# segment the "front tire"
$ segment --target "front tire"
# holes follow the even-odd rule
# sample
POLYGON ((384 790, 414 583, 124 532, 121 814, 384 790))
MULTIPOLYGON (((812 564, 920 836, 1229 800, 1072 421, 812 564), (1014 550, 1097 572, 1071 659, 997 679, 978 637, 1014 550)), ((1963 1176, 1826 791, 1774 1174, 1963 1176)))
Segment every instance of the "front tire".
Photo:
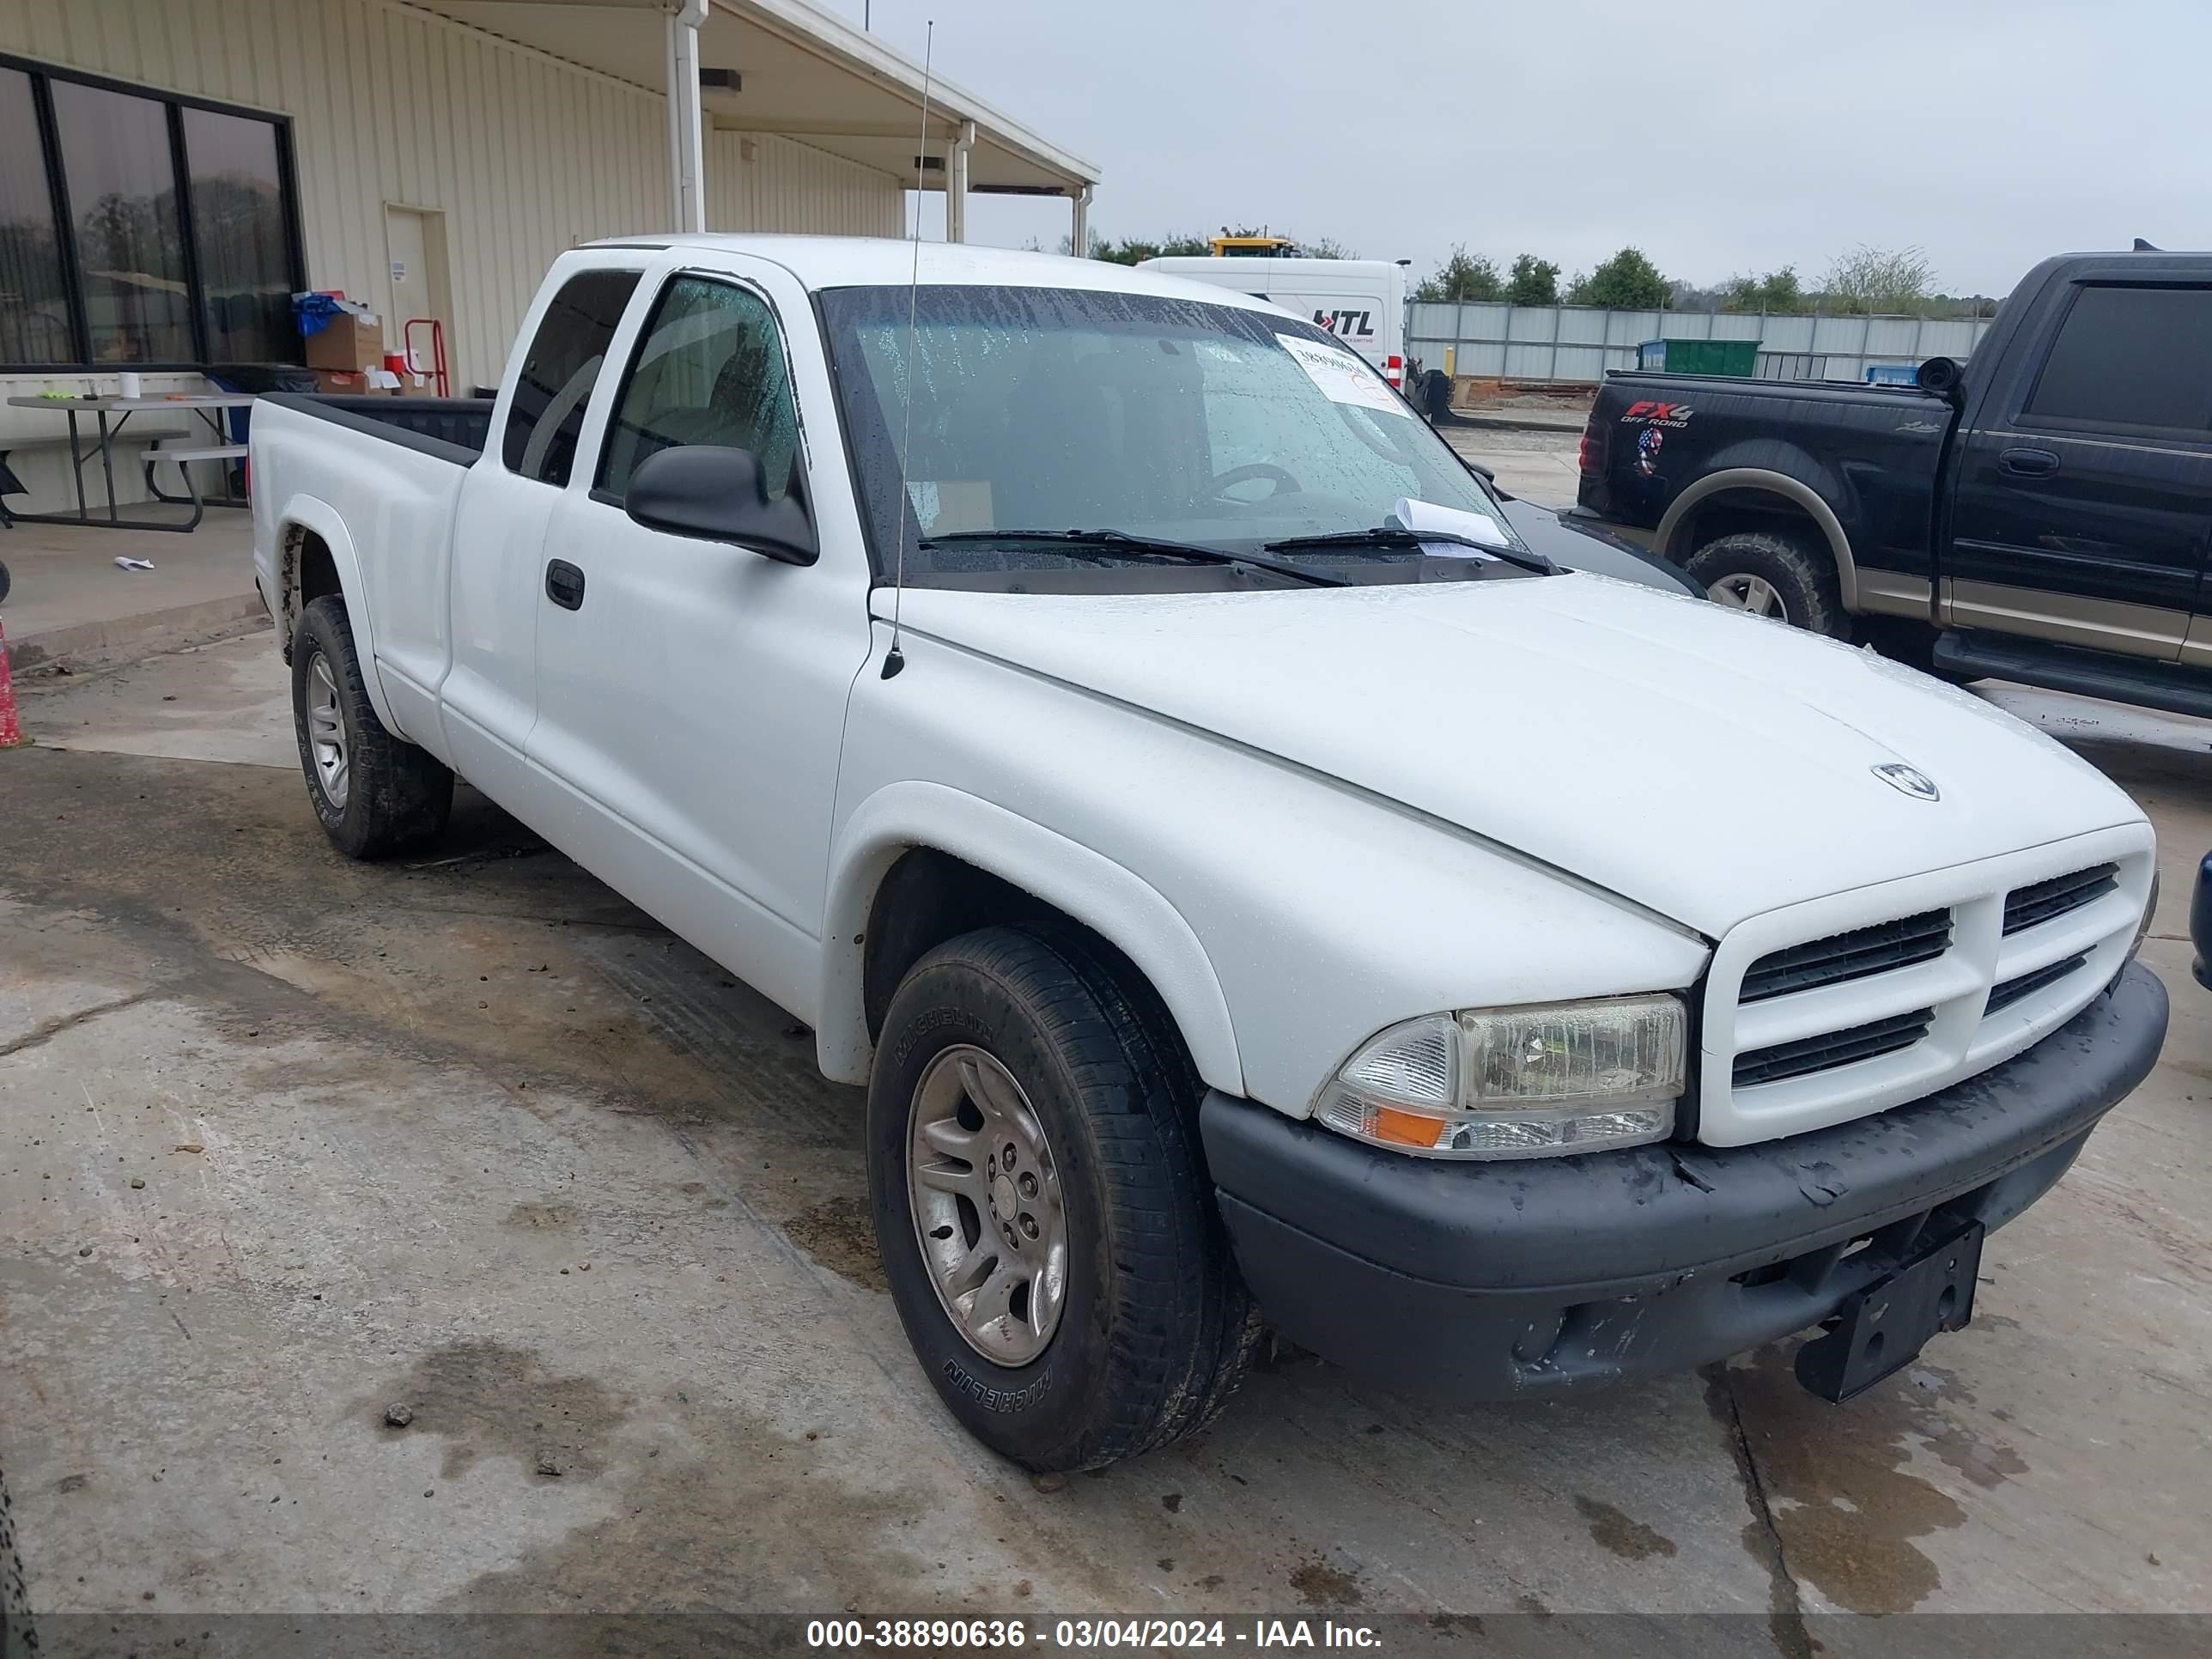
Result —
POLYGON ((293 700, 301 763, 315 812, 335 847, 351 859, 373 860, 428 845, 441 833, 451 812, 453 773, 426 751, 392 735, 382 724, 368 696, 343 599, 328 594, 305 606, 295 630, 292 653, 293 700))
POLYGON ((1849 626, 1832 560, 1789 534, 1769 532, 1744 532, 1721 537, 1699 548, 1683 568, 1715 602, 1838 639, 1847 637, 1849 626))
POLYGON ((1197 1431, 1220 1412, 1249 1364, 1260 1328, 1212 1203, 1195 1127, 1198 1082, 1170 1021, 1149 992, 1083 939, 1055 933, 992 927, 934 949, 908 974, 887 1011, 868 1097, 869 1177, 875 1230, 890 1287, 913 1348, 946 1406, 986 1445, 1034 1471, 1063 1472, 1100 1467, 1197 1431))

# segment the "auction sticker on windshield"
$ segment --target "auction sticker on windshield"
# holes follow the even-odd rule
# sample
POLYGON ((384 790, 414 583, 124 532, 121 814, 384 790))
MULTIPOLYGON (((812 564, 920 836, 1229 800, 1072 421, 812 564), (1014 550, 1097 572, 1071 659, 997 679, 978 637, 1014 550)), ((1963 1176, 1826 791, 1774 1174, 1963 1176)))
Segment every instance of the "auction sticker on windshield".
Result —
POLYGON ((1322 393, 1332 402, 1410 416, 1411 410, 1364 361, 1348 352, 1278 332, 1274 337, 1322 393))

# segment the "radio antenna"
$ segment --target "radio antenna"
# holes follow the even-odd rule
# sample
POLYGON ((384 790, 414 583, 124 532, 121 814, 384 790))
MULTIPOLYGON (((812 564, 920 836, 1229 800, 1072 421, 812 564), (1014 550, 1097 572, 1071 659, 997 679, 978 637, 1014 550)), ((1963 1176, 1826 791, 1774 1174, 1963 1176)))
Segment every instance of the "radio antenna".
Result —
POLYGON ((925 55, 920 142, 916 159, 917 183, 911 242, 908 324, 902 372, 902 422, 896 516, 897 550, 896 556, 891 641, 879 675, 885 681, 897 675, 904 666, 901 641, 904 562, 907 538, 907 518, 911 507, 909 484, 913 386, 916 333, 919 256, 927 143, 931 66, 933 46, 933 19, 926 22, 925 55))

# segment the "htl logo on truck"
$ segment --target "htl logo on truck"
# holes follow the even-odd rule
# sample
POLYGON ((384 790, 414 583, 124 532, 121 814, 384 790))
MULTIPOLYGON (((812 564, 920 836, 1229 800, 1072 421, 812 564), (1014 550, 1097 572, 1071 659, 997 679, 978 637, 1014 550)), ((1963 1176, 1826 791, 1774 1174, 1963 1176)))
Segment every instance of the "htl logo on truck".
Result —
POLYGON ((1328 311, 1316 310, 1312 316, 1314 323, 1340 337, 1349 339, 1373 339, 1375 332, 1371 321, 1372 312, 1364 310, 1352 311, 1349 310, 1328 311))

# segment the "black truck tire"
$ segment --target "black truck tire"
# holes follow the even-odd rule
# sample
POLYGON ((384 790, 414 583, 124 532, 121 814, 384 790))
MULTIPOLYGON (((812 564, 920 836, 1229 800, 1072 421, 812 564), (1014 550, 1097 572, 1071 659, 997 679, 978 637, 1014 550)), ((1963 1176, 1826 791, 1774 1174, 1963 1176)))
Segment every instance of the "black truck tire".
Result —
POLYGON ((1062 1473, 1103 1466, 1198 1431, 1220 1413, 1249 1365, 1261 1328, 1213 1203, 1195 1121, 1199 1081, 1164 1011, 1150 991, 1073 933, 997 927, 962 936, 928 952, 904 978, 886 1013, 867 1101, 868 1167, 874 1228, 890 1291, 914 1351, 950 1411, 983 1443, 1033 1471, 1062 1473), (1001 1273, 1032 1274, 1000 1316, 977 1324, 1001 1273), (1040 1232, 1025 1232, 1030 1220, 1031 1192, 1052 1204, 1040 1232), (1026 1112, 1036 1134, 999 1131, 1026 1112), (1061 1273, 1054 1291, 1047 1255, 1055 1239, 1061 1273))
POLYGON ((306 606, 295 629, 292 654, 293 703, 301 766, 313 808, 334 846, 350 859, 373 860, 428 845, 443 831, 451 811, 454 781, 452 771, 426 751, 392 735, 382 724, 369 700, 343 597, 327 594, 306 606))
POLYGON ((1699 547, 1684 564, 1685 572, 1718 603, 1771 617, 1809 631, 1839 639, 1849 637, 1850 618, 1843 606, 1836 569, 1828 552, 1785 532, 1759 531, 1726 534, 1699 547))

